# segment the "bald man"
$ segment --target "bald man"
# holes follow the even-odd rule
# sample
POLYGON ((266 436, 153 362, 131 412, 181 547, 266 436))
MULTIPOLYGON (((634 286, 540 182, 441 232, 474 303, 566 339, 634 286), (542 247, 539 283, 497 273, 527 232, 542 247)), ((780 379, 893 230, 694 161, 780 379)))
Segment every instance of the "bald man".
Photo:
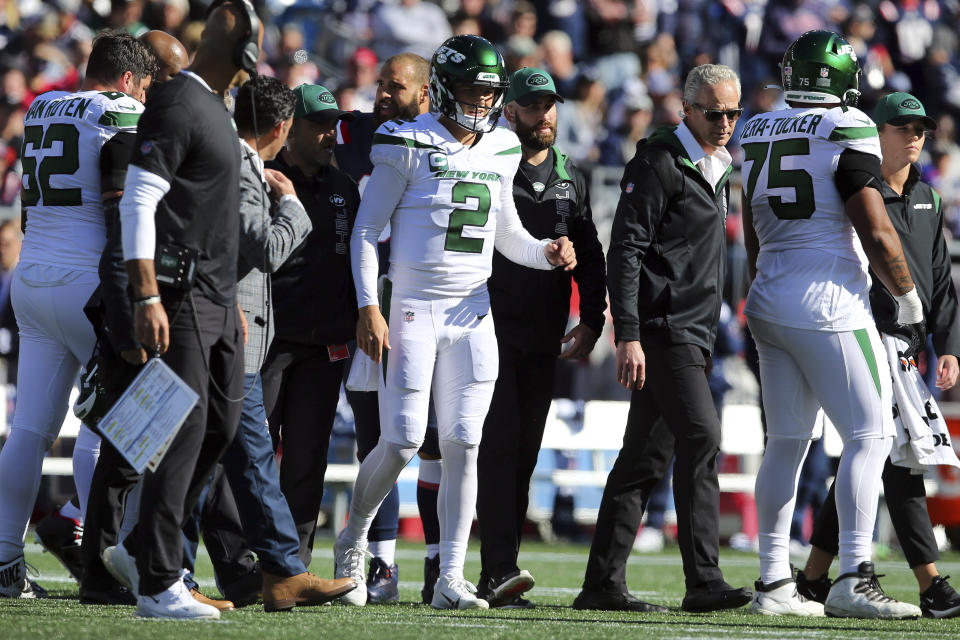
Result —
POLYGON ((158 61, 158 69, 153 81, 154 85, 168 81, 180 72, 189 62, 188 54, 183 44, 175 37, 161 30, 151 30, 140 36, 139 40, 152 50, 158 61))
POLYGON ((247 0, 213 3, 193 64, 156 90, 142 118, 120 208, 124 258, 134 299, 134 324, 137 342, 155 352, 200 396, 197 403, 172 441, 157 470, 144 475, 141 503, 151 508, 141 510, 138 527, 125 543, 103 551, 104 565, 119 579, 138 588, 138 617, 193 619, 219 619, 219 610, 192 598, 180 578, 183 541, 179 529, 192 509, 207 478, 236 433, 244 390, 241 325, 236 300, 239 229, 239 179, 241 152, 238 137, 223 104, 223 95, 241 71, 241 59, 249 72, 254 71, 261 28, 247 0), (176 286, 159 287, 153 259, 158 249, 175 252, 185 248, 195 279, 176 286), (241 49, 244 55, 224 55, 241 49))

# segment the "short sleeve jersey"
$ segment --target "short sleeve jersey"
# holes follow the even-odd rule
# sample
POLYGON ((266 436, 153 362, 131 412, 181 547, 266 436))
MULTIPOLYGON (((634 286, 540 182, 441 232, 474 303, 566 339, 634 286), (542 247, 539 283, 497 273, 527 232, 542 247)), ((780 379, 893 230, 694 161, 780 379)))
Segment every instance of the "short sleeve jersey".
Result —
POLYGON ((140 102, 123 93, 90 91, 76 92, 51 91, 40 95, 33 101, 24 118, 24 139, 21 157, 23 169, 21 199, 26 208, 27 227, 20 259, 26 263, 36 263, 96 272, 106 239, 106 230, 101 197, 100 152, 103 146, 119 132, 134 132, 144 108, 140 102))
MULTIPOLYGON (((512 131, 499 127, 482 135, 481 140, 469 148, 456 140, 433 114, 427 113, 410 122, 388 121, 375 132, 370 158, 375 165, 388 164, 406 179, 406 189, 390 220, 392 229, 390 275, 395 291, 442 297, 462 297, 486 290, 486 282, 490 275, 498 215, 502 212, 501 197, 512 198, 512 186, 521 156, 519 140, 512 131)), ((367 192, 364 198, 376 198, 375 194, 367 192)))
POLYGON ((239 178, 241 151, 238 135, 222 99, 191 74, 182 72, 152 92, 138 129, 137 141, 131 163, 166 180, 172 186, 158 206, 155 218, 158 244, 171 244, 197 250, 199 255, 195 288, 215 303, 227 306, 235 303, 239 237, 239 178))
POLYGON ((745 123, 742 136, 744 189, 752 211, 754 227, 760 243, 756 277, 748 295, 744 313, 789 327, 833 331, 855 330, 873 323, 868 297, 870 285, 865 255, 844 207, 834 179, 841 154, 847 149, 881 157, 876 125, 858 108, 791 108, 758 115, 745 123))

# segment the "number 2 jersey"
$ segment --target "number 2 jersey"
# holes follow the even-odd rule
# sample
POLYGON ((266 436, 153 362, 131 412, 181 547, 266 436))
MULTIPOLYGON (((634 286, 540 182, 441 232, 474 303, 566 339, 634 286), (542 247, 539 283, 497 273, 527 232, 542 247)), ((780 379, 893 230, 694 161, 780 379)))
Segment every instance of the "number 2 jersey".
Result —
POLYGON ((454 138, 434 114, 427 113, 410 122, 388 121, 375 132, 370 158, 375 166, 362 198, 351 245, 359 307, 376 304, 376 266, 371 264, 371 250, 388 220, 392 227, 389 274, 394 291, 426 298, 463 297, 486 292, 486 282, 491 272, 494 246, 512 260, 537 268, 552 269, 542 253, 546 241, 536 241, 522 227, 513 200, 512 184, 521 156, 520 142, 513 132, 502 127, 483 134, 476 144, 467 147, 454 138))
POLYGON ((849 331, 873 324, 868 298, 870 283, 865 255, 834 180, 841 154, 849 151, 881 156, 876 126, 869 117, 856 108, 793 108, 757 115, 745 123, 740 142, 744 155, 742 175, 760 247, 757 263, 757 275, 751 287, 744 310, 747 315, 795 328, 832 331, 849 331))
POLYGON ((101 195, 100 153, 104 145, 120 132, 134 132, 144 107, 139 101, 123 93, 88 91, 74 92, 52 91, 37 96, 24 117, 24 140, 22 152, 23 178, 21 198, 26 210, 27 224, 20 261, 96 272, 106 239, 106 230, 101 195))

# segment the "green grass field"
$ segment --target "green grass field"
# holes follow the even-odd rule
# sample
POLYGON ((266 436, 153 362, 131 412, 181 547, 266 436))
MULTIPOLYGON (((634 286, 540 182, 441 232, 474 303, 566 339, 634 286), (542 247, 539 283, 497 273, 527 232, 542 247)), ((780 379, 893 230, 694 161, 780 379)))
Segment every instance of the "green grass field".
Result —
MULTIPOLYGON (((298 609, 289 613, 265 614, 260 604, 225 614, 220 622, 178 622, 135 619, 132 607, 81 606, 76 599, 77 587, 57 561, 34 544, 27 547, 27 560, 41 572, 38 582, 50 591, 52 598, 44 601, 0 600, 0 639, 96 639, 133 638, 148 640, 166 638, 386 638, 390 640, 423 640, 427 638, 538 639, 621 638, 891 638, 955 638, 960 636, 960 620, 926 620, 888 622, 826 619, 807 621, 751 616, 745 607, 732 613, 690 615, 678 611, 684 593, 680 557, 675 547, 657 555, 632 555, 627 575, 634 595, 678 609, 668 614, 627 614, 573 610, 569 607, 579 590, 587 555, 586 546, 526 543, 521 554, 521 565, 534 575, 538 584, 529 596, 539 606, 529 611, 499 610, 471 613, 440 612, 418 603, 422 579, 422 548, 404 544, 398 551, 402 604, 350 608, 339 605, 298 609)), ((886 591, 896 597, 917 603, 918 597, 914 578, 899 555, 877 562, 886 591)), ((750 586, 759 573, 755 555, 722 550, 720 562, 729 583, 750 586)), ((331 540, 319 540, 311 569, 324 577, 332 574, 331 540)), ((202 553, 197 577, 206 593, 216 595, 209 560, 202 553)), ((942 573, 960 576, 960 553, 945 556, 939 566, 942 573)), ((475 540, 467 561, 467 578, 475 580, 480 570, 475 540)))

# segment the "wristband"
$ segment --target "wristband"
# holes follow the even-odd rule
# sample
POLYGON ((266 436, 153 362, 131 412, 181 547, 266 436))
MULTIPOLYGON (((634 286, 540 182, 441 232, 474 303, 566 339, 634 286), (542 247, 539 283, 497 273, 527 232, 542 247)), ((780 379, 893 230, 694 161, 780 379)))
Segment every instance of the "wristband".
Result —
POLYGON ((916 324, 923 321, 923 311, 922 304, 915 287, 902 296, 894 296, 898 304, 898 315, 897 320, 899 324, 904 325, 916 324))
POLYGON ((161 302, 161 297, 158 295, 151 295, 138 299, 133 302, 134 306, 138 308, 143 308, 161 302))

